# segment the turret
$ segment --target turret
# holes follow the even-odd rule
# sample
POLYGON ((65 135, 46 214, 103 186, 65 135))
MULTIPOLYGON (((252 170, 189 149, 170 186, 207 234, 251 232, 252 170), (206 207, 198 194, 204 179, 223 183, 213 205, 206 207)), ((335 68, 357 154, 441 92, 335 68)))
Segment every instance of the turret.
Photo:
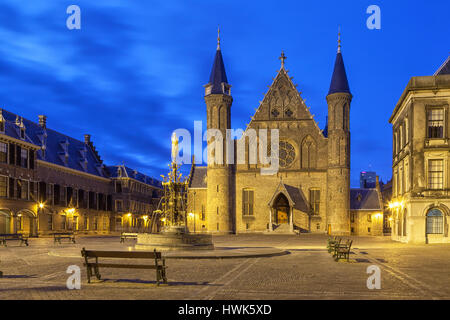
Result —
POLYGON ((217 49, 210 77, 209 83, 205 85, 205 99, 207 110, 207 129, 215 129, 221 132, 221 140, 218 136, 208 139, 208 149, 214 145, 214 150, 208 153, 207 186, 207 219, 208 231, 212 232, 229 233, 234 232, 234 214, 231 188, 232 170, 231 166, 227 161, 227 146, 226 139, 227 129, 231 129, 231 106, 233 101, 230 90, 231 86, 228 82, 226 75, 223 59, 220 46, 220 32, 217 41, 217 49))
POLYGON ((341 41, 339 32, 338 45, 338 49, 334 69, 328 94, 326 98, 328 105, 328 168, 327 175, 328 195, 327 222, 328 232, 334 235, 348 235, 350 231, 349 213, 350 209, 350 106, 352 98, 349 87, 343 59, 341 51, 341 41))

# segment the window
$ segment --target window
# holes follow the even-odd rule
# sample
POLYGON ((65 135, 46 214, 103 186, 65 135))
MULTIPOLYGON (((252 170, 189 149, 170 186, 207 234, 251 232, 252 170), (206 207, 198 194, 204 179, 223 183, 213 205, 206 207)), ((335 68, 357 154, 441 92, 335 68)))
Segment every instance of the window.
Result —
POLYGON ((61 217, 61 229, 64 230, 66 229, 66 216, 64 215, 62 216, 61 217))
POLYGON ((93 223, 94 230, 98 230, 98 217, 94 217, 94 225, 93 223))
POLYGON ((16 190, 17 190, 16 192, 17 198, 21 198, 22 196, 22 181, 19 179, 17 179, 16 182, 16 190))
POLYGON ((21 162, 20 160, 21 164, 21 167, 26 168, 28 168, 28 150, 26 149, 21 149, 21 162))
POLYGON ((310 205, 312 212, 313 215, 319 215, 320 211, 320 190, 312 190, 314 189, 310 190, 310 205))
POLYGON ((54 185, 53 200, 54 205, 59 205, 60 203, 60 186, 56 184, 54 185))
POLYGON ((45 203, 47 200, 47 190, 46 183, 44 182, 39 182, 39 202, 45 203))
POLYGON ((5 121, 3 117, 2 117, 0 121, 0 130, 1 132, 5 132, 5 121))
POLYGON ((122 200, 116 200, 116 211, 118 212, 122 212, 123 210, 123 205, 121 204, 123 204, 122 200))
POLYGON ((429 234, 442 234, 443 232, 443 215, 442 213, 439 209, 435 208, 430 210, 427 214, 426 223, 426 233, 429 234))
POLYGON ((73 188, 71 187, 66 187, 66 206, 71 207, 75 206, 74 205, 73 192, 73 188))
POLYGON ((51 231, 53 230, 53 216, 54 215, 50 214, 48 216, 48 230, 51 231))
POLYGON ((21 192, 20 196, 21 198, 22 199, 28 200, 28 194, 29 190, 28 181, 21 180, 17 180, 18 182, 20 181, 21 185, 21 192))
POLYGON ((22 128, 20 131, 20 133, 21 139, 25 139, 25 129, 22 128))
POLYGON ((252 216, 254 213, 253 207, 254 201, 254 191, 252 190, 244 189, 243 192, 243 215, 246 216, 252 216))
POLYGON ((115 181, 115 187, 116 193, 122 193, 122 185, 121 181, 115 181))
POLYGON ((8 178, 4 176, 0 176, 0 197, 7 197, 7 190, 8 182, 8 178))
POLYGON ((205 205, 202 205, 201 210, 201 220, 204 221, 205 221, 205 205))
POLYGON ((368 222, 372 222, 371 215, 372 214, 368 214, 367 216, 367 220, 368 222))
POLYGON ((428 138, 443 138, 444 130, 444 109, 430 109, 432 110, 428 110, 428 138))
POLYGON ((428 179, 429 189, 443 189, 443 160, 429 160, 428 163, 428 179))
POLYGON ((1 143, 0 141, 0 162, 3 163, 7 163, 7 157, 8 145, 5 143, 1 143))
POLYGON ((350 216, 350 222, 353 223, 355 222, 355 213, 351 213, 350 216))

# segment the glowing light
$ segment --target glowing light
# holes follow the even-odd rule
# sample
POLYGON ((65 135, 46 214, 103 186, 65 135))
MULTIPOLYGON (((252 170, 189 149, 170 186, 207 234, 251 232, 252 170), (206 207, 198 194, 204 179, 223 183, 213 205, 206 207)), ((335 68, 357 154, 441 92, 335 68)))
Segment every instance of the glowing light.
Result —
POLYGON ((161 221, 164 222, 166 221, 166 218, 162 218, 161 221))
POLYGON ((39 203, 39 208, 42 208, 40 209, 44 208, 44 204, 43 203, 39 203))
POLYGON ((144 215, 143 218, 145 221, 149 218, 148 217, 147 215, 144 215))
POLYGON ((128 212, 127 217, 131 218, 132 214, 130 212, 129 214, 128 212))
POLYGON ((194 217, 194 213, 190 212, 192 213, 189 213, 189 217, 193 218, 194 217))
POLYGON ((70 214, 73 214, 75 211, 75 209, 73 208, 71 208, 66 211, 70 214))

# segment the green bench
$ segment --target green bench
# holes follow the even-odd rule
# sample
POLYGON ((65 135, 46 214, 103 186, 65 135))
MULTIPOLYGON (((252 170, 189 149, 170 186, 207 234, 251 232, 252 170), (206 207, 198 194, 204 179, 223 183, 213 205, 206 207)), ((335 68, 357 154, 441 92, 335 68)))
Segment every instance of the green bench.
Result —
POLYGON ((121 234, 120 243, 124 243, 126 239, 132 239, 137 240, 137 238, 138 234, 136 233, 123 233, 121 234))
POLYGON ((54 239, 54 243, 59 242, 60 245, 61 243, 61 239, 67 239, 70 241, 68 242, 76 243, 75 238, 75 236, 73 232, 55 232, 54 234, 53 232, 54 239))
POLYGON ((7 241, 21 241, 20 245, 21 245, 25 243, 26 246, 30 245, 28 243, 28 236, 24 235, 20 233, 16 233, 12 234, 0 234, 0 243, 2 243, 6 248, 7 244, 7 241))

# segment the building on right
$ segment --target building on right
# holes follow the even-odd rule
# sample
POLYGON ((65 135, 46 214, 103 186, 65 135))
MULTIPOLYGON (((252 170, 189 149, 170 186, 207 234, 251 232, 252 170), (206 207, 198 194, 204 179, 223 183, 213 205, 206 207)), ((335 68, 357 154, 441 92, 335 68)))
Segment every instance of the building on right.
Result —
POLYGON ((450 198, 450 87, 450 56, 433 76, 412 77, 400 98, 389 120, 393 127, 392 198, 389 208, 392 212, 392 230, 391 235, 393 240, 409 243, 450 243, 449 232, 450 198))

